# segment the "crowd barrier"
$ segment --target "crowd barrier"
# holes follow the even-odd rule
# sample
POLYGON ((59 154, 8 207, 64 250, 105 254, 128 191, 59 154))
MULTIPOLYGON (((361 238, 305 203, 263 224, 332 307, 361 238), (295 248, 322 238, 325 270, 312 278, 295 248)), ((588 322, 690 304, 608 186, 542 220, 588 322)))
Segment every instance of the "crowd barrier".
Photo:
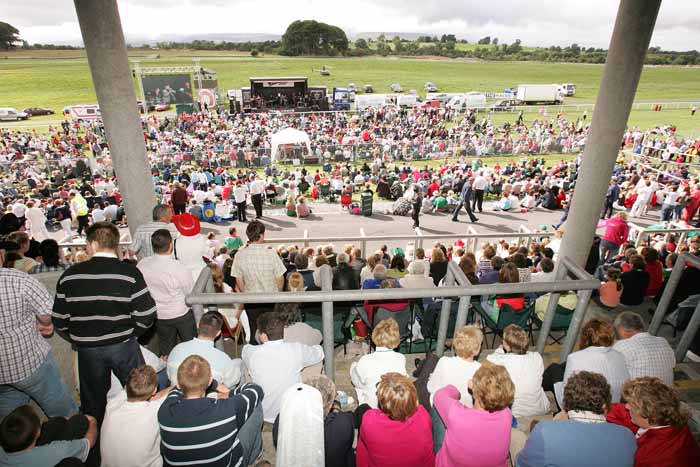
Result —
MULTIPOLYGON (((334 302, 349 302, 362 303, 366 300, 378 301, 435 298, 443 299, 439 319, 436 354, 442 357, 447 336, 452 300, 458 300, 458 311, 455 324, 457 328, 466 324, 471 298, 483 295, 553 293, 537 341, 537 351, 542 353, 552 325, 560 292, 572 290, 578 292, 577 304, 560 355, 560 361, 565 361, 567 356, 573 349, 593 290, 600 288, 600 282, 568 258, 560 258, 555 281, 506 284, 472 285, 455 263, 450 260, 444 287, 429 289, 393 289, 338 291, 332 290, 332 269, 326 265, 320 268, 321 291, 261 293, 225 294, 214 293, 210 270, 205 268, 198 278, 191 294, 187 296, 186 303, 191 306, 196 316, 202 316, 206 307, 231 306, 238 303, 248 304, 269 303, 322 303, 322 329, 325 358, 324 364, 325 372, 330 378, 335 379, 333 324, 334 302)), ((356 237, 347 237, 348 241, 363 241, 356 237)), ((393 236, 393 240, 401 239, 393 236)))
POLYGON ((642 243, 647 242, 654 236, 659 235, 665 235, 665 241, 669 240, 670 235, 679 235, 678 244, 682 243, 686 241, 688 235, 692 233, 700 234, 700 228, 696 227, 686 227, 674 222, 669 222, 667 228, 643 227, 632 222, 628 222, 630 229, 629 238, 635 242, 635 247, 639 247, 642 243))

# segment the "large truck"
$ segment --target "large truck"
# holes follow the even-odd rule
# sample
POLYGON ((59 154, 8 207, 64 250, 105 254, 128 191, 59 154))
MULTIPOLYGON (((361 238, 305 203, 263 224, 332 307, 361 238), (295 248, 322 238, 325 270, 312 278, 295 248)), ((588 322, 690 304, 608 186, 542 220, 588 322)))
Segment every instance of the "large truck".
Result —
POLYGON ((559 104, 563 102, 563 97, 558 84, 524 84, 517 87, 516 98, 517 102, 522 105, 535 104, 559 104))
POLYGON ((483 93, 477 92, 470 92, 452 97, 448 102, 446 106, 451 109, 461 112, 470 109, 482 109, 486 107, 486 97, 483 93))
POLYGON ((355 103, 355 108, 357 111, 361 111, 371 107, 372 108, 380 108, 384 107, 388 105, 395 105, 396 95, 378 94, 361 94, 356 96, 355 103))
POLYGON ((344 88, 334 87, 332 97, 332 106, 333 110, 340 111, 349 111, 351 107, 350 92, 348 88, 344 88))

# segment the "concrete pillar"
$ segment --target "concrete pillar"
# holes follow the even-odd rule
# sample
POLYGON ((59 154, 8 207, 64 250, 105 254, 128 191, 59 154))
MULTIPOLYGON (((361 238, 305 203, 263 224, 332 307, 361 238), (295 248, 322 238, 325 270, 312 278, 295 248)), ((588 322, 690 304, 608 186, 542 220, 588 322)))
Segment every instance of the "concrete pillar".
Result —
POLYGON ((585 265, 602 209, 604 199, 634 98, 659 9, 662 0, 621 0, 610 44, 606 63, 596 102, 589 134, 578 178, 561 248, 560 255, 571 258, 576 264, 585 265))
POLYGON ((94 85, 104 124, 114 167, 132 235, 137 226, 152 221, 151 212, 156 201, 144 144, 143 133, 135 95, 129 62, 117 4, 117 0, 74 0, 75 6, 86 51, 94 85))

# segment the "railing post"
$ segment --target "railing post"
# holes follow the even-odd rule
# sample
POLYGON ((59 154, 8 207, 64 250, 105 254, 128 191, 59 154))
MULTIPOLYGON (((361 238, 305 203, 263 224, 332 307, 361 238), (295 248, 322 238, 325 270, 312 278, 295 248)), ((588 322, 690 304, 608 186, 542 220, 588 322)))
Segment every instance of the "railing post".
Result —
MULTIPOLYGON (((334 322, 333 301, 324 301, 322 304, 322 319, 324 362, 325 375, 333 381, 335 381, 334 356, 334 322)), ((332 292, 332 271, 330 265, 323 265, 320 270, 321 284, 322 291, 328 293, 332 292)))
POLYGON ((698 303, 684 332, 676 348, 675 352, 676 362, 682 362, 689 347, 697 332, 700 327, 700 303, 698 303))
POLYGON ((473 226, 469 226, 467 230, 468 234, 469 235, 473 235, 473 237, 469 238, 467 243, 468 251, 470 251, 475 254, 477 250, 478 246, 478 241, 479 237, 477 232, 473 226))
MULTIPOLYGON (((539 333, 536 350, 541 354, 543 354, 556 312, 556 308, 561 294, 557 292, 553 292, 549 294, 549 299, 545 317, 544 317, 539 333)), ((560 260, 556 270, 555 281, 559 281, 567 277, 568 269, 563 260, 560 260)))
POLYGON ((423 238, 422 240, 423 235, 421 230, 419 226, 414 229, 415 230, 417 238, 415 242, 416 242, 415 248, 423 248, 423 238))
POLYGON ((367 258, 367 242, 365 239, 366 235, 364 229, 365 228, 360 228, 361 246, 361 250, 362 258, 367 258))
POLYGON ((309 243, 308 239, 309 237, 308 233, 308 229, 304 229, 303 235, 304 241, 304 247, 307 248, 309 247, 309 243))
MULTIPOLYGON (((436 355, 440 358, 443 354, 445 345, 449 322, 452 300, 448 298, 445 298, 442 303, 440 315, 437 342, 436 355)), ((455 281, 453 273, 449 268, 445 277, 445 287, 453 286, 455 281)))
POLYGON ((655 310, 648 332, 653 335, 657 335, 660 327, 667 312, 668 307, 674 294, 678 284, 684 271, 687 254, 684 253, 679 256, 675 264, 664 288, 664 291, 655 310))
MULTIPOLYGON (((579 291, 577 304, 563 344, 561 349, 559 363, 563 364, 574 347, 588 306, 592 295, 592 290, 588 289, 579 291)), ((554 314, 552 313, 552 319, 554 314)))

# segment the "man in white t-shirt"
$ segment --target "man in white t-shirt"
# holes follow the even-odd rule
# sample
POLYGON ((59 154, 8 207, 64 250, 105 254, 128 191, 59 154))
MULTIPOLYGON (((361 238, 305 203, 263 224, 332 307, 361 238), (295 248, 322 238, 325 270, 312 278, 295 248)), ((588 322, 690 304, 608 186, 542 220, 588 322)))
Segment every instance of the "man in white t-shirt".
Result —
POLYGON ((250 187, 251 201, 254 207, 256 214, 256 218, 261 218, 263 211, 263 196, 265 188, 265 184, 263 180, 254 177, 256 176, 251 174, 250 179, 250 187))
POLYGON ((234 199, 237 207, 238 219, 241 222, 247 222, 246 211, 246 207, 247 195, 248 191, 246 186, 239 180, 236 185, 233 191, 234 199))
POLYGON ((487 186, 487 180, 483 175, 482 171, 479 171, 474 179, 472 186, 475 194, 473 202, 472 210, 476 210, 478 206, 479 212, 483 212, 483 201, 485 190, 487 186))
POLYGON ((161 467, 163 463, 160 451, 160 432, 157 415, 162 403, 171 387, 157 393, 157 378, 156 371, 148 365, 144 365, 131 371, 125 388, 114 398, 108 401, 100 438, 101 466, 106 467, 139 466, 150 467, 161 467))

